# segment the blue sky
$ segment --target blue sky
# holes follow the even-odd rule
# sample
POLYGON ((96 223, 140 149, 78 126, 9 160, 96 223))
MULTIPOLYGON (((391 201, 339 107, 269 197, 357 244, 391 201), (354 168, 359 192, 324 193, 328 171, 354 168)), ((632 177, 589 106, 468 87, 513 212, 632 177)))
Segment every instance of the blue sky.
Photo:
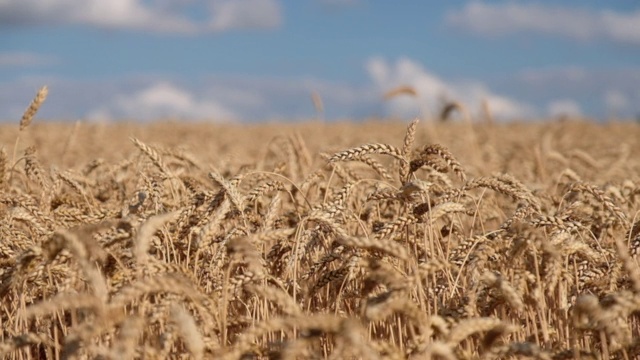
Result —
POLYGON ((39 86, 49 85, 50 96, 39 114, 41 118, 76 120, 128 119, 145 120, 164 118, 258 121, 274 119, 296 120, 317 117, 310 94, 316 93, 323 99, 325 119, 389 116, 433 116, 445 100, 462 101, 475 114, 485 102, 496 116, 502 118, 547 118, 551 116, 577 114, 600 119, 611 117, 635 118, 640 115, 640 5, 635 1, 533 1, 464 1, 304 0, 0 0, 0 120, 18 120, 39 86), (383 93, 400 85, 411 85, 418 94, 383 101, 383 93))

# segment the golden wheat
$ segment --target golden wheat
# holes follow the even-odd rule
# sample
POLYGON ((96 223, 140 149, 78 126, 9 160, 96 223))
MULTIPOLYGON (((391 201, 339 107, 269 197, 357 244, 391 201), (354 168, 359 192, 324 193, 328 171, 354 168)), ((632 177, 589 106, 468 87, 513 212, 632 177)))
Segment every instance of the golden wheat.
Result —
MULTIPOLYGON (((486 359, 521 358, 550 359, 630 359, 640 357, 640 270, 636 261, 640 246, 640 163, 631 155, 640 152, 638 125, 617 123, 474 124, 415 119, 408 126, 395 122, 272 125, 206 124, 29 124, 46 96, 44 88, 28 108, 19 127, 3 125, 0 140, 0 356, 10 359, 60 358, 383 359, 486 359), (20 158, 9 158, 5 150, 12 142, 20 158)), ((443 119, 456 109, 469 117, 462 105, 451 103, 443 119)))

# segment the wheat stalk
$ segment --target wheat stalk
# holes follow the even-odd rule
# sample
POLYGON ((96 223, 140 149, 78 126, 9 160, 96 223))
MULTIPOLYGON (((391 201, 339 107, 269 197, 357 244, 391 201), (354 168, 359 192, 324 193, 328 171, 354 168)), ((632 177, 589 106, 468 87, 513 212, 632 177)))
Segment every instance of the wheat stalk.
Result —
POLYGON ((402 161, 406 161, 403 155, 401 150, 391 145, 378 143, 372 143, 353 148, 336 153, 329 158, 329 162, 346 161, 356 159, 368 154, 380 154, 389 155, 397 159, 402 161))

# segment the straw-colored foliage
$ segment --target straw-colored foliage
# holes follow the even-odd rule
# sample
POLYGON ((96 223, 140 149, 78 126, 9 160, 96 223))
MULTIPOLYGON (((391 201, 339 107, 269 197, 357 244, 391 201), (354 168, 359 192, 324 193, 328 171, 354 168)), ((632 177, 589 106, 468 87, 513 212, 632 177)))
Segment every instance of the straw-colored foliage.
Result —
MULTIPOLYGON (((572 359, 631 359, 639 356, 640 275, 636 258, 640 247, 640 223, 637 218, 640 196, 640 129, 634 124, 594 124, 579 122, 517 124, 423 121, 408 124, 395 122, 271 125, 157 123, 144 125, 124 124, 4 124, 0 134, 0 357, 9 359, 170 358, 219 359, 572 359)), ((25 118, 32 119, 46 92, 28 108, 25 118)))

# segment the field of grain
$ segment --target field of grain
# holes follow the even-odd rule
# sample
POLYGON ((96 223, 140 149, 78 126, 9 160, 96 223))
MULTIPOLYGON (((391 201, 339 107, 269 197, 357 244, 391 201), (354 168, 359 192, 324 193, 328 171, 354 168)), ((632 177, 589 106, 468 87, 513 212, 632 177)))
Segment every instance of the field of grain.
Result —
POLYGON ((21 121, 0 125, 0 355, 6 359, 171 358, 216 359, 632 359, 640 356, 640 273, 636 257, 640 244, 640 221, 636 220, 640 199, 640 126, 632 123, 593 123, 577 121, 499 124, 495 123, 433 120, 243 125, 190 123, 112 124, 32 122, 38 99, 21 121))

